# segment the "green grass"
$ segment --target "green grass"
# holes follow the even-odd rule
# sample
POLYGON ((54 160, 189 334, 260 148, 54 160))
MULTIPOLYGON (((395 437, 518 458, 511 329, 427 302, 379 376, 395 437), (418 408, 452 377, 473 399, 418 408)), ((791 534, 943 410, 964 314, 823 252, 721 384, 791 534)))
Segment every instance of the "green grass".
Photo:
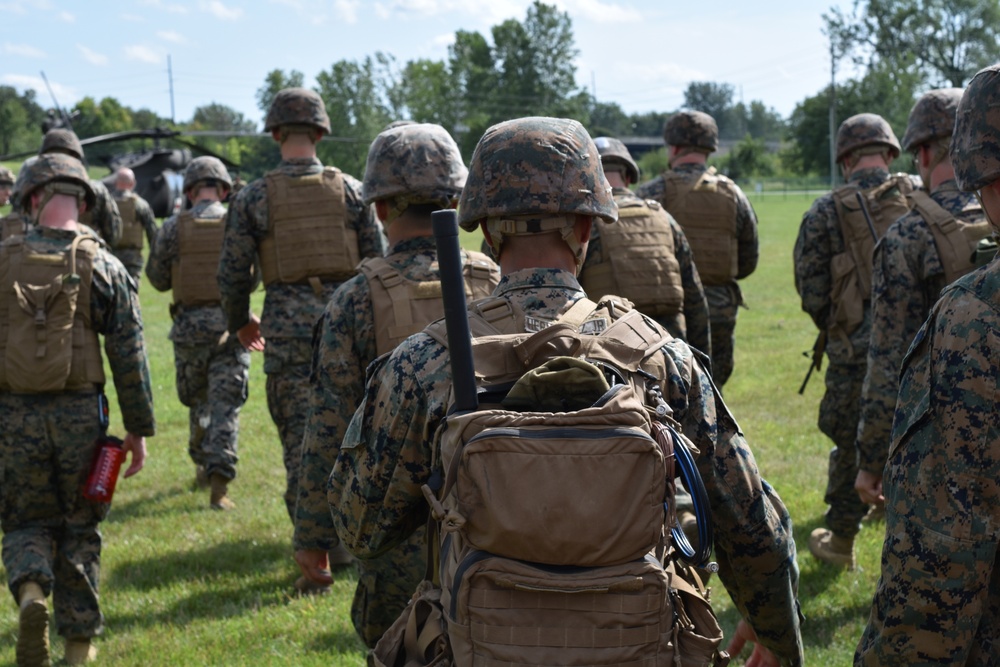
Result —
MULTIPOLYGON (((277 436, 266 409, 261 357, 254 355, 250 396, 241 421, 239 476, 231 488, 238 509, 222 515, 208 510, 208 491, 192 491, 194 469, 187 455, 187 414, 176 398, 166 296, 156 292, 146 283, 140 289, 156 399, 158 435, 150 440, 147 468, 137 477, 120 482, 110 517, 103 526, 105 540, 101 601, 107 628, 99 642, 101 664, 153 667, 159 665, 364 665, 364 652, 348 619, 355 575, 339 573, 332 595, 315 599, 292 596, 292 583, 297 576, 290 544, 291 529, 281 498, 284 476, 277 436)), ((791 254, 799 220, 812 201, 812 196, 780 195, 753 198, 760 219, 761 261, 757 272, 743 284, 749 309, 741 312, 737 330, 736 370, 726 389, 726 399, 750 441, 764 476, 775 486, 792 513, 801 569, 800 592, 807 665, 848 665, 864 623, 877 577, 882 525, 864 529, 860 535, 857 572, 842 572, 818 565, 807 552, 806 540, 811 529, 822 524, 826 464, 830 444, 814 425, 824 382, 815 374, 804 396, 796 393, 809 362, 800 353, 810 348, 815 333, 808 317, 800 311, 793 284, 791 254)), ((0 665, 13 665, 17 625, 16 607, 9 601, 0 606, 0 665)), ((738 618, 716 579, 714 598, 728 633, 738 618)), ((54 639, 54 655, 61 656, 61 640, 54 639)), ((112 432, 123 432, 117 419, 112 432)))

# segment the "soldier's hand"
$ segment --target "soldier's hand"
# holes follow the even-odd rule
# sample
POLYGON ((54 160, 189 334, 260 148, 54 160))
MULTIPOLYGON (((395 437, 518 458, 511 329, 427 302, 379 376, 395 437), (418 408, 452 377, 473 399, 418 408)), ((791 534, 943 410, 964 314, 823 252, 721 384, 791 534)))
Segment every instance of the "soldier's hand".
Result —
POLYGON ((137 473, 143 468, 146 456, 146 445, 144 437, 127 432, 123 442, 123 449, 127 454, 131 452, 131 461, 130 465, 123 475, 126 479, 137 473))
POLYGON ((855 487, 861 500, 866 503, 878 505, 885 503, 882 484, 882 476, 859 468, 856 478, 855 487))
POLYGON ((726 650, 735 659, 748 641, 754 643, 754 650, 745 663, 746 667, 780 667, 780 661, 771 651, 758 642, 756 633, 746 620, 741 619, 726 650))
POLYGON ((329 567, 328 553, 326 550, 308 549, 300 549, 295 551, 294 557, 304 577, 313 582, 320 585, 331 585, 333 580, 329 567))
POLYGON ((261 334, 260 329, 260 321, 258 317, 251 313, 249 321, 241 328, 237 332, 238 339, 245 348, 251 351, 263 352, 265 345, 265 340, 261 334))

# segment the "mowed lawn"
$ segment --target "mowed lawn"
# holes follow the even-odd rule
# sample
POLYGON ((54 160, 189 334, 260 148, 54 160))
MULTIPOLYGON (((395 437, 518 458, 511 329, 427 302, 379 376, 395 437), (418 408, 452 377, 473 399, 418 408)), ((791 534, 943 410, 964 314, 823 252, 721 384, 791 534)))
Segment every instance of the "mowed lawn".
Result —
MULTIPOLYGON (((318 598, 297 598, 292 585, 299 572, 292 561, 291 528, 283 503, 284 474, 276 432, 267 411, 261 355, 254 355, 249 400, 242 413, 239 474, 230 491, 239 507, 226 514, 208 509, 208 492, 193 490, 194 468, 187 455, 187 412, 176 399, 168 308, 171 295, 157 293, 145 282, 140 290, 156 400, 157 436, 148 440, 149 458, 141 475, 120 482, 109 519, 102 525, 105 539, 101 587, 106 629, 99 642, 101 664, 146 667, 162 665, 363 665, 365 652, 348 619, 355 580, 353 572, 338 572, 333 594, 318 598)), ((830 444, 816 429, 816 415, 823 387, 822 376, 815 373, 804 396, 796 393, 809 364, 801 353, 810 348, 815 334, 810 319, 800 310, 792 279, 792 249, 800 218, 814 197, 788 194, 753 198, 760 219, 761 261, 755 274, 742 283, 749 309, 741 312, 737 330, 736 369, 725 396, 752 446, 763 474, 776 488, 793 514, 801 574, 799 595, 806 620, 803 626, 807 665, 848 665, 864 623, 878 574, 882 524, 862 529, 858 551, 859 568, 853 572, 837 571, 813 561, 805 544, 811 530, 822 524, 825 475, 830 444)), ((9 598, 0 607, 0 665, 13 665, 17 629, 17 608, 9 598)), ((713 596, 728 634, 738 618, 717 578, 713 596)), ((123 434, 112 389, 112 433, 123 434)), ((53 638, 54 656, 62 658, 62 639, 53 638)), ((478 240, 469 236, 466 245, 478 248, 478 240)), ((263 298, 255 294, 257 313, 263 298)))

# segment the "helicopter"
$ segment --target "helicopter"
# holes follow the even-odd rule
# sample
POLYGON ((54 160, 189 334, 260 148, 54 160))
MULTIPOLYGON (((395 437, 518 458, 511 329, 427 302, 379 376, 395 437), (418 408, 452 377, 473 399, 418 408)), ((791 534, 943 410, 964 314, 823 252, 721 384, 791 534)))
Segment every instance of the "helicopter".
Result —
MULTIPOLYGON (((108 167, 111 172, 100 180, 112 191, 115 186, 115 175, 118 169, 125 167, 133 170, 136 181, 135 192, 149 203, 156 217, 163 218, 175 214, 183 205, 183 173, 186 166, 196 155, 209 155, 220 159, 231 171, 238 172, 240 165, 184 137, 185 132, 159 127, 151 129, 122 131, 79 140, 86 153, 92 153, 87 147, 139 139, 153 140, 152 148, 123 153, 107 153, 93 152, 94 157, 108 167), (181 144, 181 148, 171 148, 160 144, 165 141, 181 144)), ((0 161, 21 159, 33 155, 33 152, 0 156, 0 161)))

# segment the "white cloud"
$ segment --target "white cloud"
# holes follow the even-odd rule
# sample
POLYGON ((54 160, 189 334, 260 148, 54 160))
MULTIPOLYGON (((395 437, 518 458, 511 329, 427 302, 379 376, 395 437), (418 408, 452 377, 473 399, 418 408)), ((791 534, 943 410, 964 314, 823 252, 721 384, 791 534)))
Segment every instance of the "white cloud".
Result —
POLYGON ((124 47, 124 51, 127 58, 131 60, 136 60, 152 64, 158 64, 162 62, 162 56, 151 48, 144 45, 129 45, 124 47))
POLYGON ((18 56, 29 58, 46 58, 46 53, 35 47, 23 44, 13 44, 5 42, 3 46, 3 51, 8 54, 18 56))
POLYGON ((600 0, 562 0, 556 4, 563 5, 563 9, 569 12, 571 17, 603 22, 632 22, 642 20, 642 14, 634 8, 615 3, 607 3, 600 0))
POLYGON ((67 11, 63 11, 58 14, 58 18, 62 21, 68 23, 75 23, 76 19, 75 15, 67 11))
POLYGON ((138 0, 138 4, 149 7, 151 7, 172 13, 179 14, 187 14, 189 10, 185 6, 177 4, 166 4, 160 0, 138 0))
POLYGON ((325 24, 328 18, 327 11, 330 3, 325 0, 268 0, 273 4, 280 5, 294 10, 298 18, 312 25, 317 26, 325 24))
MULTIPOLYGON (((40 77, 24 75, 8 74, 0 76, 0 82, 22 89, 33 89, 40 97, 44 95, 48 100, 48 90, 43 79, 40 77)), ((80 97, 75 89, 50 80, 49 85, 57 99, 62 100, 75 100, 80 97)))
POLYGON ((225 5, 219 0, 203 0, 200 4, 200 9, 205 12, 209 13, 221 20, 235 20, 239 18, 243 15, 243 9, 238 7, 229 7, 225 5))
POLYGON ((522 19, 530 3, 526 0, 455 0, 389 0, 375 3, 375 11, 382 18, 405 18, 409 16, 430 17, 446 13, 456 15, 460 14, 472 16, 486 25, 491 25, 510 18, 522 19))
POLYGON ((358 21, 357 12, 360 5, 360 0, 335 0, 333 4, 334 10, 340 19, 349 24, 354 24, 358 21))
POLYGON ((156 33, 159 38, 165 41, 180 44, 187 42, 184 36, 174 31, 163 30, 156 33))
POLYGON ((86 61, 93 65, 102 66, 108 64, 109 59, 106 55, 96 52, 81 44, 77 44, 77 48, 80 52, 86 61))

